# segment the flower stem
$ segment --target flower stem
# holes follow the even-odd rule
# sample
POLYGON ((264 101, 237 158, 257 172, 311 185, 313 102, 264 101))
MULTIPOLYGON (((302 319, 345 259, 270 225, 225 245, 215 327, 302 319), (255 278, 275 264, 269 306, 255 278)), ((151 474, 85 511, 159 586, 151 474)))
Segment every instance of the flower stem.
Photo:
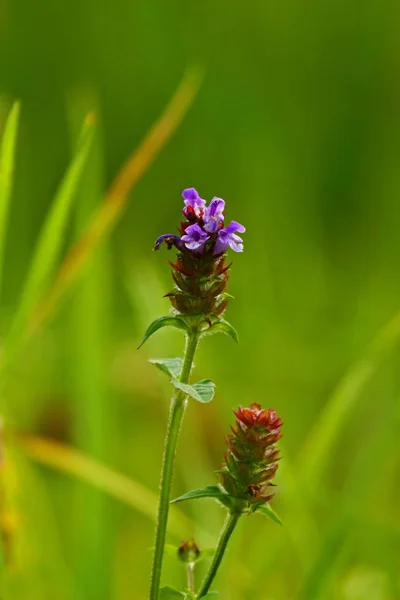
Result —
POLYGON ((213 560, 198 593, 196 597, 199 599, 206 595, 210 588, 223 558, 227 545, 240 517, 240 513, 230 513, 227 517, 222 529, 213 560))
MULTIPOLYGON (((160 491, 157 520, 156 531, 155 549, 153 561, 150 595, 150 600, 158 600, 168 517, 171 486, 176 449, 182 422, 187 402, 187 395, 182 391, 176 391, 171 400, 169 421, 166 435, 160 485, 160 491)), ((186 345, 182 370, 179 381, 183 383, 188 383, 189 378, 193 363, 194 356, 199 339, 199 335, 196 331, 188 335, 186 345)))
POLYGON ((187 563, 187 587, 189 591, 193 592, 195 591, 194 572, 195 564, 193 563, 187 563))

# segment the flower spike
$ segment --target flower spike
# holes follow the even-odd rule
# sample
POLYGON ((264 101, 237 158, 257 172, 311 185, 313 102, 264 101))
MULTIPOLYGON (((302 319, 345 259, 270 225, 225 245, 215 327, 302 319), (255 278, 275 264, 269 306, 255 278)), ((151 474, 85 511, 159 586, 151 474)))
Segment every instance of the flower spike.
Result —
POLYGON ((177 260, 170 264, 173 268, 172 274, 176 287, 168 296, 176 312, 183 315, 203 315, 207 317, 213 316, 218 317, 223 314, 227 305, 227 300, 225 293, 229 276, 228 270, 230 266, 226 264, 225 253, 229 248, 237 252, 243 252, 243 241, 236 233, 242 233, 246 229, 239 223, 233 221, 224 228, 224 219, 225 201, 220 198, 214 197, 208 207, 205 200, 201 198, 195 188, 186 188, 182 194, 184 201, 183 215, 187 220, 182 222, 179 230, 180 236, 169 234, 161 235, 156 241, 154 249, 158 250, 164 242, 170 250, 174 246, 178 251, 177 260))
POLYGON ((219 472, 220 483, 228 494, 246 501, 251 512, 270 501, 274 494, 269 490, 278 467, 279 453, 275 446, 276 442, 280 439, 282 422, 274 409, 262 409, 258 403, 254 403, 248 408, 239 407, 238 411, 234 411, 236 418, 236 423, 226 441, 228 448, 225 458, 225 463, 219 472))

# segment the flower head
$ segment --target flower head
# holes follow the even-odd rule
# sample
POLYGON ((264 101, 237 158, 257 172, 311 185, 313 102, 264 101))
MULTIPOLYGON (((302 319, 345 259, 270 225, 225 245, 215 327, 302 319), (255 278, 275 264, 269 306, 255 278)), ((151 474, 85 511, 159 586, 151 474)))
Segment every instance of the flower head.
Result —
POLYGON ((229 247, 233 250, 237 252, 243 252, 243 240, 235 233, 238 232, 242 233, 245 232, 245 227, 238 222, 232 221, 227 227, 222 229, 218 232, 218 236, 215 245, 214 250, 214 254, 216 255, 224 253, 229 247))
POLYGON ((250 429, 253 428, 262 428, 267 429, 270 431, 279 429, 281 425, 281 421, 277 416, 276 410, 270 409, 262 409, 260 405, 256 403, 254 403, 248 408, 239 407, 238 411, 234 411, 234 413, 237 418, 238 422, 250 429))
POLYGON ((224 222, 224 216, 223 212, 225 208, 225 202, 220 198, 213 198, 209 206, 205 209, 204 220, 204 229, 210 233, 214 233, 223 226, 224 222))
POLYGON ((215 196, 207 207, 205 202, 194 188, 188 188, 183 191, 184 205, 183 214, 186 220, 181 223, 179 230, 180 237, 174 234, 164 234, 157 239, 155 245, 156 251, 164 242, 170 250, 173 246, 178 250, 176 263, 170 265, 174 268, 172 274, 176 287, 168 295, 174 308, 178 313, 188 315, 201 315, 219 317, 225 311, 228 301, 225 293, 229 276, 229 267, 226 263, 225 251, 230 248, 237 252, 243 252, 243 240, 235 233, 246 231, 242 225, 234 221, 224 228, 224 219, 225 201, 215 196))
POLYGON ((184 199, 185 208, 183 210, 183 214, 189 221, 194 221, 203 217, 204 212, 206 204, 205 200, 200 197, 197 191, 193 188, 188 188, 183 191, 182 196, 184 199))
POLYGON ((259 506, 269 501, 273 495, 269 489, 278 467, 279 453, 275 445, 280 438, 282 422, 274 409, 262 409, 259 404, 254 403, 248 408, 241 407, 234 413, 237 419, 236 423, 227 439, 228 450, 225 456, 225 464, 220 471, 220 482, 228 493, 247 502, 252 511, 259 506))

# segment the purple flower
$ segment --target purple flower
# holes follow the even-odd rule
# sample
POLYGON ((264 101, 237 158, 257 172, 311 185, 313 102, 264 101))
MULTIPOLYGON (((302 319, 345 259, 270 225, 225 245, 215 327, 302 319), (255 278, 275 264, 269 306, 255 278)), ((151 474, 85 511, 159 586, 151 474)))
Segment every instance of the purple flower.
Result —
POLYGON ((203 231, 198 224, 193 224, 186 228, 185 233, 181 238, 187 248, 191 250, 203 250, 205 244, 208 239, 208 234, 203 231))
POLYGON ((238 236, 234 233, 238 232, 242 233, 245 232, 245 227, 237 222, 233 221, 225 228, 221 229, 218 233, 217 240, 215 244, 214 253, 216 255, 224 253, 228 247, 237 252, 243 252, 243 240, 238 236))
POLYGON ((162 243, 165 242, 167 245, 169 250, 171 249, 173 245, 177 247, 178 249, 182 248, 182 243, 181 238, 174 234, 164 234, 157 238, 157 239, 155 243, 154 250, 158 250, 162 243))
POLYGON ((223 199, 215 197, 211 202, 209 206, 205 209, 204 220, 204 229, 210 233, 214 233, 223 225, 224 221, 224 217, 223 212, 225 207, 225 203, 223 199))
POLYGON ((183 211, 184 216, 190 220, 203 217, 204 212, 206 203, 204 199, 200 198, 197 192, 194 188, 188 188, 183 191, 182 195, 184 199, 185 207, 183 211))

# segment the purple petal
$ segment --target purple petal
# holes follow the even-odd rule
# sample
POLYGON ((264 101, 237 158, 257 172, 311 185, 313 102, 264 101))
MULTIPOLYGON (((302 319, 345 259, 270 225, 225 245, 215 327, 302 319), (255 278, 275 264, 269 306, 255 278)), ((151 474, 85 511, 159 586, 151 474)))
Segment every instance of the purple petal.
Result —
POLYGON ((198 193, 195 188, 188 188, 184 190, 183 189, 182 196, 185 199, 183 200, 192 201, 197 200, 199 197, 198 193))
POLYGON ((213 254, 216 255, 224 253, 227 249, 228 248, 228 244, 225 240, 218 237, 216 241, 214 249, 213 254))
POLYGON ((159 236, 156 241, 153 249, 157 251, 163 242, 167 243, 168 249, 171 249, 174 244, 177 248, 182 248, 182 243, 181 238, 174 234, 164 234, 160 236, 159 236))
POLYGON ((197 208, 203 209, 206 203, 204 199, 200 198, 199 194, 195 188, 186 188, 182 193, 184 200, 185 206, 192 206, 193 208, 197 208))
POLYGON ((245 227, 239 223, 235 221, 232 221, 225 229, 226 232, 229 233, 229 234, 238 232, 241 233, 245 232, 245 227))
POLYGON ((199 249, 203 247, 205 243, 206 242, 200 241, 192 241, 191 242, 190 237, 188 241, 185 241, 185 245, 188 249, 193 250, 199 249))
POLYGON ((202 230, 198 224, 194 224, 186 228, 185 235, 181 238, 187 248, 193 250, 199 249, 203 247, 208 239, 208 234, 202 230))
POLYGON ((208 211, 208 215, 214 218, 217 214, 220 215, 223 211, 225 207, 225 201, 222 199, 214 197, 209 206, 208 211))
POLYGON ((228 243, 230 247, 230 248, 236 252, 243 252, 243 239, 238 236, 234 234, 229 235, 228 243))
POLYGON ((209 206, 205 209, 204 220, 205 225, 204 226, 205 230, 210 233, 214 233, 223 226, 224 221, 224 217, 223 213, 225 206, 225 201, 219 198, 213 198, 209 206))
POLYGON ((204 227, 207 232, 210 233, 214 233, 218 230, 219 226, 219 221, 215 218, 207 218, 205 215, 204 219, 205 223, 204 227))

